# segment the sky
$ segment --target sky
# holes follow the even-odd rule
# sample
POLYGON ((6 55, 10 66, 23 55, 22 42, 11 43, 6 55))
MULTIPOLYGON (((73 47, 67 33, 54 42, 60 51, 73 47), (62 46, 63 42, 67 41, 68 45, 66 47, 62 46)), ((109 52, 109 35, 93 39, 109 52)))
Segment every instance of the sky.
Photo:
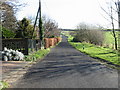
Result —
MULTIPOLYGON (((106 8, 105 5, 106 5, 106 1, 110 1, 108 0, 41 0, 42 15, 44 15, 54 20, 58 23, 59 27, 59 28, 70 29, 75 29, 78 24, 82 22, 88 23, 89 24, 98 25, 98 24, 104 27, 110 28, 112 24, 103 17, 109 18, 105 13, 102 9, 101 11, 100 5, 106 8)), ((26 6, 20 9, 17 15, 18 20, 20 20, 24 17, 35 17, 38 9, 39 1, 40 0, 18 0, 22 3, 26 3, 26 6)), ((115 27, 117 28, 118 26, 116 22, 115 23, 115 27)))

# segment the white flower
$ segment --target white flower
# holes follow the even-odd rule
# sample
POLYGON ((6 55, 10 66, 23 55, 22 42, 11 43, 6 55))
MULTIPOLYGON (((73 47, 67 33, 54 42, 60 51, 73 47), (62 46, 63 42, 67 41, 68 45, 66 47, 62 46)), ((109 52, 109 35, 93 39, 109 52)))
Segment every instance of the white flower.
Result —
POLYGON ((3 55, 5 53, 2 51, 0 51, 0 54, 3 55))
POLYGON ((4 54, 6 52, 2 51, 1 53, 4 54))
POLYGON ((8 48, 4 47, 4 51, 7 51, 7 49, 8 48))
POLYGON ((11 57, 12 57, 12 54, 9 53, 8 56, 11 57))
POLYGON ((24 58, 24 54, 20 52, 19 51, 20 60, 23 60, 24 58))
POLYGON ((24 54, 18 51, 16 51, 17 56, 19 56, 19 59, 22 60, 24 59, 24 54))
POLYGON ((0 51, 1 55, 2 54, 4 61, 13 60, 11 59, 16 60, 23 60, 24 58, 24 54, 20 52, 17 50, 8 49, 5 47, 4 46, 4 51, 0 51))
POLYGON ((19 61, 17 60, 19 60, 19 56, 15 56, 14 59, 15 60, 19 61))
POLYGON ((14 50, 11 51, 12 55, 16 55, 16 51, 14 50))
POLYGON ((6 52, 5 55, 8 56, 9 56, 9 52, 6 52))
POLYGON ((9 51, 12 52, 14 50, 10 49, 9 51))
POLYGON ((6 56, 4 56, 4 61, 8 61, 8 57, 6 56))

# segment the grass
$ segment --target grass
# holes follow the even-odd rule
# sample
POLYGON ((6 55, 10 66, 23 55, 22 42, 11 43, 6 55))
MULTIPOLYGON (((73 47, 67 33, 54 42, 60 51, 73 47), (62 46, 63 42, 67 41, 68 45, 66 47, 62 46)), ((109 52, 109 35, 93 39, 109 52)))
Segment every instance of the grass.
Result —
POLYGON ((10 85, 6 82, 0 81, 0 90, 5 89, 3 88, 8 88, 9 86, 10 85))
POLYGON ((50 48, 53 48, 57 45, 60 43, 60 42, 55 45, 55 46, 51 46, 51 47, 46 49, 38 50, 37 52, 33 53, 29 54, 31 55, 26 55, 25 57, 25 61, 32 61, 30 62, 37 61, 39 59, 41 59, 45 57, 50 51, 50 48))
POLYGON ((103 59, 117 65, 120 65, 120 62, 118 60, 118 52, 117 51, 110 48, 108 48, 102 47, 87 43, 80 43, 72 42, 70 41, 74 38, 70 36, 69 36, 68 40, 70 44, 76 48, 76 49, 89 55, 92 57, 95 57, 103 59))
MULTIPOLYGON (((114 46, 114 39, 112 31, 108 31, 104 33, 105 35, 104 44, 109 46, 109 48, 113 48, 114 46)), ((120 32, 116 31, 116 35, 118 38, 118 33, 120 32)))
POLYGON ((48 49, 45 49, 39 50, 36 52, 32 54, 25 56, 25 61, 38 61, 36 60, 41 59, 45 56, 50 52, 50 51, 49 47, 48 49))

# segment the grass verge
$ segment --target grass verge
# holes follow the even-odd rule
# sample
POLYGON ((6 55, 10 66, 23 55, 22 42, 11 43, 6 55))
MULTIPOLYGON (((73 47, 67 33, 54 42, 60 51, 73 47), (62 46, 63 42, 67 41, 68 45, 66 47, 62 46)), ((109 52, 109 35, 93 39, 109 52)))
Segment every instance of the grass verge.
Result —
POLYGON ((49 47, 48 49, 45 49, 39 50, 36 52, 32 54, 28 55, 25 56, 25 61, 31 61, 31 62, 39 60, 37 59, 41 59, 45 56, 50 52, 50 51, 49 47))
POLYGON ((0 81, 0 90, 4 90, 2 89, 7 88, 9 87, 9 84, 6 82, 0 81))
POLYGON ((72 37, 68 37, 68 42, 74 47, 78 50, 91 56, 92 57, 99 58, 107 61, 113 63, 111 64, 120 65, 120 61, 118 59, 118 52, 115 50, 109 48, 101 47, 91 44, 87 43, 82 43, 74 42, 70 41, 74 38, 72 37))

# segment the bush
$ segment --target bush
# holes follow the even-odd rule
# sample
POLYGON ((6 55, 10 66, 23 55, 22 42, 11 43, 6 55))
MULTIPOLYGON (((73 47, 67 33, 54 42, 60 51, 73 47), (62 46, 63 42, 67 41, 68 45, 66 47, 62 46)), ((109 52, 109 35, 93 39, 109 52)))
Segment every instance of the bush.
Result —
POLYGON ((102 31, 96 30, 81 30, 77 31, 77 32, 73 40, 75 42, 86 42, 97 45, 102 45, 104 40, 104 33, 103 35, 102 31))
POLYGON ((80 23, 77 27, 77 31, 75 31, 75 33, 73 41, 78 42, 85 42, 97 45, 102 45, 104 40, 104 35, 102 31, 100 30, 104 29, 100 26, 97 26, 84 23, 80 23))
POLYGON ((10 30, 4 27, 0 26, 0 27, 2 31, 2 37, 5 38, 14 38, 16 34, 10 30))
POLYGON ((16 50, 8 49, 6 47, 3 49, 5 50, 0 52, 2 55, 2 60, 5 61, 13 61, 11 60, 16 61, 23 60, 24 58, 24 54, 23 54, 20 52, 16 50))

